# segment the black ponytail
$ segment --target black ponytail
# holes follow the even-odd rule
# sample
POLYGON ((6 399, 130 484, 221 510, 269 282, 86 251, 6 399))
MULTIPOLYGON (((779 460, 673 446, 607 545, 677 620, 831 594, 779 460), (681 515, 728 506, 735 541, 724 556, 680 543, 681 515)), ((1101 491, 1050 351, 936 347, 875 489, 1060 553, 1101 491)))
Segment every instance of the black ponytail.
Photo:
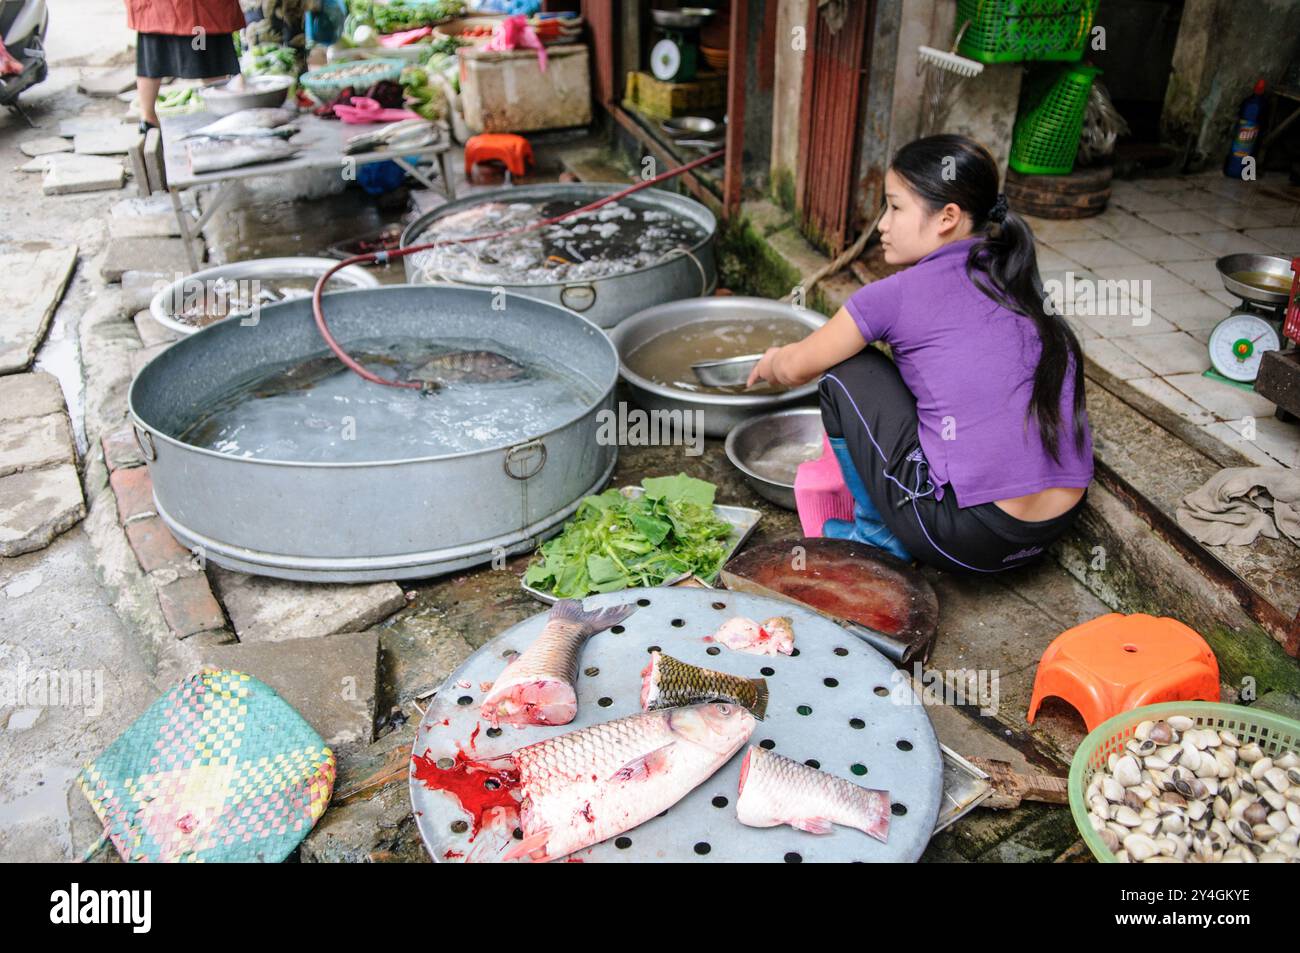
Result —
POLYGON ((1073 440, 1080 451, 1085 443, 1084 425, 1085 407, 1082 352, 1074 332, 1047 299, 1039 274, 1032 231, 1021 217, 1007 208, 1005 197, 999 193, 998 167, 986 148, 966 136, 946 134, 917 139, 902 148, 893 159, 892 169, 933 212, 952 202, 968 214, 979 241, 974 244, 967 259, 967 271, 978 288, 1001 305, 1032 320, 1042 345, 1028 411, 1037 422, 1041 441, 1054 460, 1060 461, 1061 395, 1069 375, 1073 371, 1073 440))

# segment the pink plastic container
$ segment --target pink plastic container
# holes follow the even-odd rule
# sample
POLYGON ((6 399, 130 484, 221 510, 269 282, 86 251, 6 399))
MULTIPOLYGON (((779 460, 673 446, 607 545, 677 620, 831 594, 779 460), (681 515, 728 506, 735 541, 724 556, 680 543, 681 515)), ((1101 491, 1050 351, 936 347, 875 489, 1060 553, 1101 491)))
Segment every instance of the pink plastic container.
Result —
POLYGON ((853 498, 845 483, 838 463, 830 446, 828 437, 823 436, 823 451, 819 458, 803 463, 797 468, 794 489, 797 511, 805 537, 820 537, 826 519, 852 520, 853 516, 853 498))

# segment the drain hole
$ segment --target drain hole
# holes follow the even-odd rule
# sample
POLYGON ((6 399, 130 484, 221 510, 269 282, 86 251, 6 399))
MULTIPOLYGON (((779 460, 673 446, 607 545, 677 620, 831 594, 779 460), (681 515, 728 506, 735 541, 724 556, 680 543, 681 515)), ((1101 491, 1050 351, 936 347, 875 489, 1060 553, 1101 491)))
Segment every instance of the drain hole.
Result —
POLYGON ((907 812, 907 808, 903 803, 894 802, 891 806, 891 813, 897 816, 904 816, 907 812))
POLYGON ((607 697, 603 697, 598 700, 598 705, 602 707, 607 707, 611 706, 613 702, 612 698, 607 697))
POLYGON ((621 849, 628 849, 632 844, 631 839, 625 836, 616 837, 615 844, 616 848, 621 849))
POLYGON ((812 714, 812 710, 811 706, 805 705, 799 705, 796 710, 800 715, 807 716, 812 714))
POLYGON ((794 648, 791 652, 791 657, 797 657, 801 654, 799 648, 794 648))
POLYGON ((611 627, 609 631, 614 634, 621 634, 626 631, 625 627, 622 625, 616 625, 611 627))
POLYGON ((710 844, 706 842, 699 842, 694 845, 694 852, 699 855, 707 855, 711 850, 710 844))
POLYGON ((454 765, 453 759, 449 757, 443 757, 438 759, 436 763, 438 768, 445 770, 451 769, 454 765))
POLYGON ((728 799, 724 796, 715 796, 712 800, 712 805, 716 808, 724 808, 729 804, 728 799))
POLYGON ((760 742, 760 747, 766 750, 772 750, 775 746, 775 742, 770 739, 765 739, 760 742))
POLYGON ((881 697, 885 697, 889 695, 889 690, 883 686, 877 686, 873 689, 874 695, 881 697))
POLYGON ((522 840, 524 835, 521 828, 515 828, 512 832, 512 837, 517 840, 522 840))
POLYGON ((838 680, 832 677, 828 677, 823 680, 824 686, 832 688, 837 687, 839 684, 838 680))
POLYGON ((847 656, 849 653, 847 649, 843 647, 836 647, 834 650, 834 654, 841 657, 847 656))
POLYGON ((801 863, 802 859, 801 855, 795 852, 789 852, 784 855, 784 859, 786 863, 801 863))
POLYGON ((502 733, 502 729, 493 727, 486 730, 486 736, 492 738, 499 737, 502 733))
POLYGON ((598 675, 600 671, 598 667, 592 666, 584 669, 584 674, 589 677, 594 677, 598 675))
POLYGON ((519 655, 518 651, 513 649, 506 649, 501 654, 502 659, 511 660, 519 655))
POLYGON ((706 649, 706 653, 713 656, 720 654, 721 650, 718 646, 711 646, 706 649))
POLYGON ((473 698, 470 696, 462 696, 457 699, 457 704, 461 706, 467 706, 473 704, 473 698))
POLYGON ((650 600, 646 598, 639 598, 636 603, 639 607, 646 607, 651 604, 650 600))
POLYGON ((849 722, 850 726, 855 729, 862 729, 866 726, 864 720, 857 718, 852 718, 849 722))
POLYGON ((685 620, 678 618, 674 618, 676 619, 671 620, 671 626, 679 628, 685 626, 685 620))
POLYGON ((487 790, 496 790, 500 788, 500 783, 497 779, 489 778, 484 781, 484 788, 487 790))
POLYGON ((450 829, 453 833, 462 834, 468 830, 469 824, 464 820, 456 820, 450 824, 450 829))
POLYGON ((851 765, 851 772, 857 776, 862 776, 867 774, 868 770, 866 766, 860 763, 855 763, 851 765))
POLYGON ((711 604, 713 609, 720 611, 726 609, 727 606, 725 602, 716 601, 711 604))
POLYGON ((906 740, 899 740, 896 744, 898 749, 905 752, 913 750, 913 746, 912 743, 906 740))
POLYGON ((816 769, 820 769, 820 762, 815 759, 809 759, 804 762, 806 766, 816 769))
POLYGON ((775 674, 774 670, 770 667, 764 667, 760 670, 762 675, 766 677, 770 677, 775 674))

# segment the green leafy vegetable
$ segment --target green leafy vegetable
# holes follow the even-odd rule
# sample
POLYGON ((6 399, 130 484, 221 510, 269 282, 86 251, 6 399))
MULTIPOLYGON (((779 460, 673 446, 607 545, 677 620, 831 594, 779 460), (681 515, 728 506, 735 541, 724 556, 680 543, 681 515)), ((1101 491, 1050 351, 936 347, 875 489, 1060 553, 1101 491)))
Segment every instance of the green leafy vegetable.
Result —
POLYGON ((727 552, 732 527, 713 512, 715 485, 681 474, 671 477, 643 479, 644 495, 629 498, 616 489, 584 498, 562 533, 544 544, 523 577, 526 584, 562 598, 579 598, 594 592, 609 592, 637 586, 656 586, 673 577, 692 573, 709 580, 719 571, 727 552))

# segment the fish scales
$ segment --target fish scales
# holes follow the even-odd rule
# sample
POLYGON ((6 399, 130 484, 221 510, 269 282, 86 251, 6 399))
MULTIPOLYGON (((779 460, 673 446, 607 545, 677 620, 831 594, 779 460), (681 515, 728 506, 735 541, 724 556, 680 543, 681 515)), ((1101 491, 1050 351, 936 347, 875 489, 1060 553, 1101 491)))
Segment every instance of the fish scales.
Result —
POLYGON ((834 823, 855 828, 883 842, 887 841, 891 812, 888 792, 864 788, 847 780, 758 747, 751 746, 747 751, 742 766, 736 810, 740 823, 756 827, 769 827, 787 824, 797 829, 819 834, 829 833, 834 823))
POLYGON ((644 709, 650 710, 717 700, 733 702, 744 706, 760 719, 765 717, 768 700, 768 688, 765 678, 748 678, 692 665, 660 652, 651 652, 651 660, 642 674, 643 680, 641 701, 644 709))

